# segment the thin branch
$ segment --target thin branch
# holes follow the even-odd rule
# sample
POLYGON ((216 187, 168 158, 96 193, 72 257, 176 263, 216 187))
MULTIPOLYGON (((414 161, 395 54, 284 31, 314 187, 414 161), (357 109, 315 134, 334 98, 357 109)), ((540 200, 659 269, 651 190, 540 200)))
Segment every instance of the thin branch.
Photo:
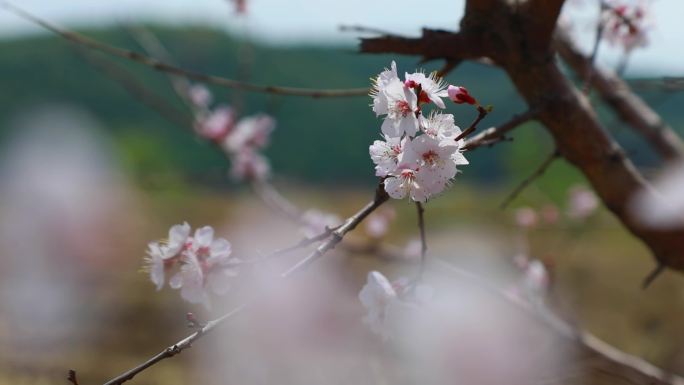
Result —
POLYGON ((161 116, 174 123, 184 128, 191 127, 193 122, 192 118, 189 113, 180 109, 161 95, 146 86, 130 72, 124 68, 109 60, 104 59, 98 56, 99 54, 90 52, 83 50, 82 52, 84 57, 94 68, 122 86, 130 95, 137 99, 142 103, 154 110, 161 116))
POLYGON ((519 126, 531 120, 535 119, 538 113, 538 109, 532 108, 523 113, 515 115, 508 121, 496 127, 491 127, 466 140, 463 149, 466 150, 472 150, 485 145, 491 145, 505 138, 505 134, 519 126))
POLYGON ((577 329, 561 319, 546 308, 526 306, 524 302, 513 300, 508 296, 497 286, 485 279, 475 274, 460 268, 444 260, 436 259, 435 263, 441 271, 447 271, 458 276, 460 280, 469 282, 476 286, 501 299, 546 325, 553 331, 577 344, 585 351, 601 361, 603 370, 607 373, 615 376, 619 376, 637 384, 678 385, 683 385, 684 381, 681 377, 668 373, 641 359, 621 351, 585 331, 577 329))
POLYGON ((295 244, 290 246, 275 250, 275 251, 267 255, 257 258, 242 261, 241 263, 250 264, 254 264, 263 262, 273 258, 281 256, 302 248, 306 248, 306 247, 326 239, 330 237, 332 233, 340 226, 333 228, 326 227, 325 231, 319 234, 309 237, 305 237, 295 244))
POLYGON ((665 265, 659 262, 655 269, 646 276, 642 284, 642 288, 645 290, 646 289, 652 284, 654 280, 660 276, 666 269, 665 265))
POLYGON ((380 29, 356 24, 357 25, 349 25, 341 24, 338 29, 342 32, 353 32, 364 33, 375 34, 385 36, 398 36, 397 34, 380 29))
POLYGON ((591 88, 591 84, 595 71, 595 67, 596 59, 603 34, 605 28, 605 24, 603 21, 603 14, 607 9, 606 5, 603 1, 599 1, 599 18, 596 29, 595 38, 589 60, 590 69, 586 74, 585 82, 582 90, 585 95, 589 94, 591 88))
POLYGON ((180 353, 184 350, 191 347, 193 343, 214 329, 223 322, 239 314, 247 308, 247 304, 242 304, 217 319, 210 321, 204 326, 185 338, 166 348, 143 363, 107 381, 104 385, 119 385, 134 378, 139 373, 165 359, 170 358, 180 353))
MULTIPOLYGON (((311 263, 324 255, 342 241, 345 235, 356 228, 362 221, 376 209, 389 199, 381 182, 376 191, 374 199, 360 210, 346 220, 344 224, 335 229, 331 234, 331 238, 326 242, 320 245, 315 251, 305 258, 297 263, 281 275, 282 278, 287 278, 307 267, 311 263)), ((175 356, 191 346, 197 340, 212 330, 225 321, 244 311, 252 302, 245 302, 217 319, 210 321, 205 325, 194 333, 163 350, 143 363, 108 381, 103 385, 119 385, 133 378, 141 372, 163 360, 175 356)))
MULTIPOLYGON (((172 65, 176 65, 171 55, 166 48, 156 36, 148 30, 141 26, 131 26, 128 30, 137 43, 151 56, 168 63, 172 65)), ((194 111, 196 107, 190 100, 189 94, 191 85, 187 78, 167 73, 169 81, 175 92, 184 103, 194 111)))
POLYGON ((476 130, 477 126, 481 120, 485 118, 489 112, 487 109, 479 105, 477 105, 478 116, 475 119, 470 126, 453 140, 458 141, 466 137, 476 130))
POLYGON ((0 0, 0 6, 25 19, 78 45, 136 62, 159 71, 168 73, 198 81, 228 88, 237 89, 254 92, 316 98, 335 97, 367 96, 369 88, 331 89, 316 89, 278 86, 263 86, 198 72, 178 67, 137 52, 124 49, 98 41, 71 31, 63 29, 33 15, 24 10, 5 1, 0 0))
POLYGON ((427 242, 426 237, 425 225, 424 220, 424 215, 425 209, 421 202, 415 202, 416 207, 417 211, 418 225, 420 234, 421 246, 421 254, 419 274, 417 277, 422 278, 426 265, 427 242))
POLYGON ((531 175, 524 179, 504 200, 500 205, 500 209, 505 209, 521 192, 535 180, 539 177, 543 175, 544 173, 553 162, 555 160, 561 156, 558 150, 554 150, 531 175))
POLYGON ((347 219, 344 223, 333 232, 330 239, 323 243, 310 254, 286 271, 282 273, 282 277, 287 277, 299 270, 307 266, 318 259, 341 242, 345 235, 351 231, 369 215, 389 199, 388 195, 384 189, 382 181, 377 187, 374 199, 352 216, 347 219))
POLYGON ((646 140, 664 159, 673 160, 684 157, 684 143, 674 130, 668 125, 662 119, 653 109, 631 90, 630 86, 613 71, 596 67, 587 56, 583 54, 571 38, 568 31, 558 28, 555 39, 555 45, 560 55, 579 77, 587 77, 589 73, 593 73, 592 86, 597 90, 603 101, 613 109, 623 122, 627 123, 643 136, 646 140))

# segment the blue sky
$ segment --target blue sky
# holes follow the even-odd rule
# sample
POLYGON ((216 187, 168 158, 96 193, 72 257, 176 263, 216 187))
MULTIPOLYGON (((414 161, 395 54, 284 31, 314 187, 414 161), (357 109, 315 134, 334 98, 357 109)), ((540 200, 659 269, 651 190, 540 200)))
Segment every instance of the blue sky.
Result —
MULTIPOLYGON (((358 34, 340 32, 337 27, 342 24, 360 24, 407 35, 418 34, 422 26, 455 30, 463 12, 463 0, 335 0, 248 0, 250 11, 246 18, 236 17, 228 0, 122 0, 115 1, 93 0, 15 0, 16 4, 46 19, 67 27, 99 26, 130 21, 150 21, 179 24, 200 24, 248 34, 271 43, 322 43, 331 42, 353 44, 358 34)), ((656 75, 684 76, 684 28, 680 19, 684 12, 684 0, 653 0, 652 10, 655 26, 651 33, 651 44, 646 49, 638 50, 630 60, 630 69, 633 73, 650 72, 656 75)), ((583 6, 566 5, 568 15, 572 19, 583 47, 589 47, 597 8, 594 0, 573 0, 583 6)), ((0 38, 36 32, 36 27, 0 9, 0 38)), ((600 62, 605 65, 615 65, 621 52, 603 44, 600 54, 600 62)))

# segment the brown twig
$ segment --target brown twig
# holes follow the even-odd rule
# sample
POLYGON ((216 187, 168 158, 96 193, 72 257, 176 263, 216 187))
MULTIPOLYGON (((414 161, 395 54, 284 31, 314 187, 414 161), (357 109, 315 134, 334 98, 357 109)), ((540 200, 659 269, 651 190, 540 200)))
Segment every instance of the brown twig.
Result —
POLYGON ((561 57, 579 77, 586 77, 588 73, 593 73, 592 87, 594 87, 603 100, 607 104, 615 111, 622 121, 630 125, 666 160, 674 160, 684 157, 684 143, 674 130, 646 103, 631 90, 630 86, 612 70, 595 67, 589 58, 582 53, 580 49, 573 41, 567 31, 559 28, 556 33, 555 45, 561 57))
POLYGON ((339 31, 344 32, 352 32, 365 33, 381 35, 386 36, 398 36, 397 34, 380 29, 361 25, 347 25, 343 24, 338 27, 339 31))
POLYGON ((254 92, 293 96, 310 97, 314 98, 337 97, 366 96, 370 88, 330 89, 316 89, 276 86, 263 86, 198 72, 178 67, 143 54, 113 46, 56 26, 6 1, 0 0, 0 6, 21 17, 69 41, 78 45, 136 62, 156 70, 198 81, 228 88, 237 89, 254 92))
POLYGON ((648 288, 654 281, 656 279, 666 270, 666 266, 660 263, 659 263, 654 270, 647 275, 644 279, 642 285, 642 287, 644 290, 648 288))
POLYGON ((599 18, 596 29, 595 38, 590 56, 589 57, 590 70, 587 72, 584 85, 582 91, 585 95, 589 94, 591 88, 591 84, 595 71, 595 64, 597 55, 604 31, 605 25, 602 19, 604 12, 608 9, 606 3, 602 1, 599 4, 599 18))
POLYGON ((485 118, 489 112, 487 109, 479 105, 476 106, 478 113, 478 115, 468 128, 453 140, 458 141, 466 137, 476 130, 477 126, 481 120, 485 118))
MULTIPOLYGON (((287 278, 307 267, 313 262, 324 255, 342 241, 346 234, 353 230, 369 215, 376 209, 389 199, 389 197, 384 190, 383 184, 381 182, 376 191, 374 199, 368 204, 346 220, 343 224, 334 230, 330 235, 330 239, 322 244, 312 253, 294 265, 281 275, 282 278, 287 278)), ((174 344, 168 347, 143 363, 106 382, 104 385, 119 385, 133 378, 141 372, 163 360, 175 356, 191 346, 197 340, 227 320, 239 314, 254 302, 245 302, 217 319, 210 321, 205 325, 194 333, 174 344)))
POLYGON ((553 161, 560 157, 558 150, 554 150, 539 166, 533 173, 522 181, 503 201, 500 205, 500 209, 505 209, 520 193, 536 179, 544 174, 553 161))
POLYGON ((466 140, 462 150, 472 150, 485 145, 491 145, 505 138, 505 134, 519 126, 531 120, 535 119, 538 113, 538 108, 532 108, 523 113, 515 115, 508 121, 496 127, 491 127, 466 140))

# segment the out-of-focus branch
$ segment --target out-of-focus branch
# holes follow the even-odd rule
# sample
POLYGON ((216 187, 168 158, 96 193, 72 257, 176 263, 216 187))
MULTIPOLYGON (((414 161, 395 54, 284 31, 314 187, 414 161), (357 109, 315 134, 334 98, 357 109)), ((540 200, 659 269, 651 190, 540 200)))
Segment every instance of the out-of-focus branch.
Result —
MULTIPOLYGON (((466 13, 461 23, 461 29, 458 34, 467 53, 477 50, 477 56, 489 57, 507 73, 520 94, 530 106, 542 106, 537 117, 553 137, 560 154, 584 174, 604 203, 634 235, 641 239, 651 250, 657 262, 677 270, 684 270, 684 228, 670 229, 657 229, 644 225, 631 211, 631 199, 638 192, 654 193, 619 145, 601 125, 587 99, 576 90, 553 60, 553 49, 545 36, 540 36, 540 31, 547 30, 550 36, 562 4, 561 0, 550 0, 528 1, 520 4, 497 0, 469 0, 466 4, 466 13), (476 40, 465 39, 466 36, 479 36, 476 40), (473 42, 481 43, 472 48, 473 42)), ((380 46, 370 50, 367 41, 362 41, 361 50, 365 52, 399 53, 441 58, 454 56, 456 44, 444 44, 444 40, 435 47, 430 47, 426 38, 407 41, 397 41, 389 39, 373 41, 380 46)), ((442 39, 455 39, 452 34, 442 39)))
POLYGON ((374 199, 352 216, 347 219, 342 225, 332 232, 331 236, 327 241, 323 243, 310 254, 295 265, 283 273, 281 277, 287 277, 299 270, 307 266, 322 256, 328 251, 332 249, 341 242, 346 234, 354 229, 369 215, 389 199, 389 197, 384 188, 382 181, 377 187, 374 199))
POLYGON ((191 127, 193 122, 191 114, 177 107, 163 96, 148 87, 133 74, 121 66, 109 60, 100 57, 99 54, 82 50, 83 56, 94 68, 122 86, 128 93, 141 102, 157 112, 161 116, 182 127, 191 127))
POLYGON ((482 146, 490 146, 504 139, 506 134, 517 127, 535 118, 538 113, 538 108, 532 108, 525 112, 515 115, 508 121, 498 126, 489 128, 466 140, 463 149, 466 150, 473 150, 482 146))
POLYGON ((532 321, 537 322, 561 337, 573 343, 579 350, 580 356, 576 359, 592 363, 586 369, 598 370, 613 377, 621 378, 630 383, 640 385, 684 385, 684 378, 668 373, 637 357, 626 353, 602 341, 586 331, 575 328, 559 318, 548 309, 544 307, 531 307, 522 302, 514 300, 494 284, 479 276, 443 260, 434 260, 434 265, 441 271, 446 271, 457 276, 459 280, 467 282, 493 295, 519 310, 524 312, 530 316, 532 321))
POLYGON ((608 69, 602 69, 594 66, 590 58, 586 57, 574 43, 567 32, 561 30, 556 33, 555 44, 559 53, 566 63, 581 77, 585 78, 592 74, 592 85, 599 93, 601 97, 618 115, 623 121, 627 123, 640 133, 653 148, 666 160, 672 160, 684 157, 684 142, 642 99, 632 92, 628 84, 615 73, 608 69))
POLYGON ((560 157, 560 153, 556 150, 554 150, 535 170, 532 174, 523 180, 504 200, 500 205, 500 209, 505 209, 522 191, 534 181, 538 178, 542 176, 548 168, 554 161, 560 157))
POLYGON ((0 6, 29 21, 77 45, 129 60, 146 66, 159 71, 214 85, 253 92, 317 98, 334 97, 367 96, 369 88, 331 89, 316 89, 276 86, 263 86, 198 72, 178 67, 137 52, 124 49, 101 42, 74 32, 63 29, 35 16, 30 13, 7 2, 0 0, 0 6))

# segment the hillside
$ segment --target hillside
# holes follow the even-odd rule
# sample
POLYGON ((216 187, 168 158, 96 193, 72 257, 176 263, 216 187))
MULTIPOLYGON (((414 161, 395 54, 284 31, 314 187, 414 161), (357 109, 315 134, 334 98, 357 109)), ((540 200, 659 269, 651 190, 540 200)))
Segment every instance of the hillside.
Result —
MULTIPOLYGON (((104 123, 129 169, 140 181, 154 184, 152 176, 164 175, 214 186, 224 185, 226 165, 221 155, 208 145, 193 138, 187 128, 175 125, 129 96, 123 88, 88 64, 71 44, 50 35, 0 42, 0 138, 6 138, 12 115, 42 104, 58 102, 80 106, 91 112, 104 123)), ((315 182, 365 184, 373 180, 367 147, 378 135, 380 123, 368 107, 369 99, 362 97, 318 100, 247 93, 244 103, 247 113, 265 111, 277 117, 278 127, 268 154, 277 173, 290 179, 315 182)), ((271 46, 254 43, 250 81, 261 84, 322 88, 362 87, 369 84, 368 79, 388 65, 392 57, 360 55, 351 47, 271 46)), ((237 58, 241 43, 221 32, 199 28, 174 29, 155 27, 154 31, 173 53, 182 67, 234 78, 237 72, 237 58)), ((472 164, 464 170, 464 178, 484 183, 501 182, 503 174, 518 178, 548 152, 549 140, 545 133, 531 124, 514 134, 516 145, 502 144, 492 149, 481 149, 469 155, 472 164)), ((501 71, 481 65, 466 64, 450 74, 447 81, 466 86, 485 103, 494 105, 495 111, 482 125, 493 125, 504 121, 514 112, 522 111, 523 104, 501 71)), ((684 102, 683 95, 650 93, 646 99, 678 130, 684 127, 684 117, 677 108, 684 102)), ((611 116, 604 116, 607 126, 616 131, 628 152, 646 166, 655 158, 642 143, 611 116)), ((141 66, 116 60, 138 75, 149 86, 175 100, 164 76, 141 66)), ((108 29, 83 33, 119 46, 140 50, 124 30, 108 29)), ((475 113, 463 105, 449 108, 463 126, 468 124, 475 113)), ((213 88, 219 101, 231 102, 242 96, 230 90, 213 88)), ((397 58, 400 69, 411 70, 418 64, 414 57, 397 58)), ((439 63, 432 63, 426 69, 434 69, 439 63)))

